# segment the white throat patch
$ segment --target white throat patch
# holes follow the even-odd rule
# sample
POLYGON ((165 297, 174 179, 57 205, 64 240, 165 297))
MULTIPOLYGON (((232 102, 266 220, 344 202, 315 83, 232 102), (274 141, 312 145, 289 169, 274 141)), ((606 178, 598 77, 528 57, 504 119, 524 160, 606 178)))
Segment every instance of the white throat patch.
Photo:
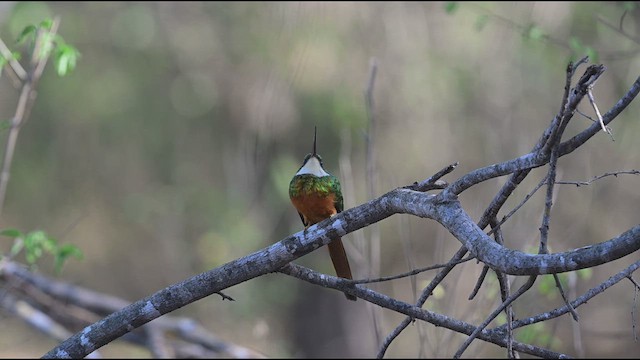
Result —
POLYGON ((310 174, 320 177, 329 176, 330 174, 325 171, 322 167, 318 159, 312 156, 306 163, 295 175, 310 174))

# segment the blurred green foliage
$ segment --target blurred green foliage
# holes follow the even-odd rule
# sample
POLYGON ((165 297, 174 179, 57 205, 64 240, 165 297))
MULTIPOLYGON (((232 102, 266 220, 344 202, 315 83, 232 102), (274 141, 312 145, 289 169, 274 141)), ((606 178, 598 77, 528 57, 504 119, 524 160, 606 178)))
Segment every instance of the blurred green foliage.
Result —
POLYGON ((76 246, 72 244, 59 244, 57 240, 41 230, 32 231, 25 234, 15 229, 5 229, 0 231, 0 235, 15 239, 8 256, 12 258, 23 252, 26 263, 33 269, 35 269, 38 261, 44 254, 48 254, 54 257, 54 269, 57 274, 60 273, 65 262, 70 257, 74 257, 77 259, 82 259, 83 255, 81 250, 76 246))
MULTIPOLYGON (((38 261, 46 252, 54 257, 54 272, 59 275, 66 260, 72 256, 78 259, 82 259, 82 252, 77 246, 70 244, 60 245, 57 240, 41 230, 32 231, 25 234, 15 229, 0 230, 0 234, 14 239, 13 244, 9 252, 8 256, 12 258, 23 252, 25 261, 34 270, 38 261)), ((29 43, 29 52, 33 53, 36 48, 36 41, 42 41, 37 54, 37 59, 47 59, 53 53, 57 72, 59 76, 64 76, 74 69, 79 55, 78 50, 73 46, 65 42, 62 36, 52 33, 53 19, 41 20, 38 25, 27 25, 21 32, 16 40, 16 44, 29 43)), ((22 57, 21 53, 17 51, 11 51, 13 60, 19 61, 22 57)), ((3 121, 2 129, 12 128, 12 120, 3 121)), ((10 59, 4 59, 0 66, 0 72, 10 59)), ((30 54, 24 58, 32 58, 30 54)))

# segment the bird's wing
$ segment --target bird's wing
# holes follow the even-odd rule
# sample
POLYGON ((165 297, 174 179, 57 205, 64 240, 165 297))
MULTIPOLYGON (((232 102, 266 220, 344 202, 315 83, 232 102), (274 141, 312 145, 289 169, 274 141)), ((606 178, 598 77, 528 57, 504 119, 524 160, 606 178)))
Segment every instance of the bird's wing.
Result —
POLYGON ((338 179, 334 177, 333 186, 333 192, 335 195, 334 205, 336 209, 337 213, 339 213, 343 211, 343 198, 340 183, 338 179))

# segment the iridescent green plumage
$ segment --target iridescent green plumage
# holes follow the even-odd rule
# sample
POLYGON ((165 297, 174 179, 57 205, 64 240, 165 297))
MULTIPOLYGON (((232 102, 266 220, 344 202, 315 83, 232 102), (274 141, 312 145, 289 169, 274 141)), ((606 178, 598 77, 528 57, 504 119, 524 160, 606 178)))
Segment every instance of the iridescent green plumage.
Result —
POLYGON ((334 204, 337 211, 339 214, 343 209, 343 198, 341 190, 341 186, 339 181, 334 175, 320 177, 310 174, 302 174, 294 176, 290 183, 289 192, 290 197, 296 197, 304 195, 310 195, 314 194, 318 196, 327 196, 331 194, 335 196, 334 204))

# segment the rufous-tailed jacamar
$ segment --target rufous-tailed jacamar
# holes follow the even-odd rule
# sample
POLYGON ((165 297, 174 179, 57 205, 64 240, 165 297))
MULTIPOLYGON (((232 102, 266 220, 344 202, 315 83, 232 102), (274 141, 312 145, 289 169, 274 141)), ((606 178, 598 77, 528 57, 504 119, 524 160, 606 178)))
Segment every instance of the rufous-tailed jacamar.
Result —
MULTIPOLYGON (((305 228, 317 223, 338 213, 343 210, 343 198, 339 180, 324 169, 321 156, 316 151, 316 130, 314 129, 313 153, 306 155, 302 165, 291 181, 289 188, 289 195, 292 203, 298 212, 305 228)), ((348 260, 341 238, 335 238, 328 245, 329 253, 338 277, 352 279, 351 271, 348 260)), ((356 300, 356 296, 345 294, 348 300, 356 300)))

